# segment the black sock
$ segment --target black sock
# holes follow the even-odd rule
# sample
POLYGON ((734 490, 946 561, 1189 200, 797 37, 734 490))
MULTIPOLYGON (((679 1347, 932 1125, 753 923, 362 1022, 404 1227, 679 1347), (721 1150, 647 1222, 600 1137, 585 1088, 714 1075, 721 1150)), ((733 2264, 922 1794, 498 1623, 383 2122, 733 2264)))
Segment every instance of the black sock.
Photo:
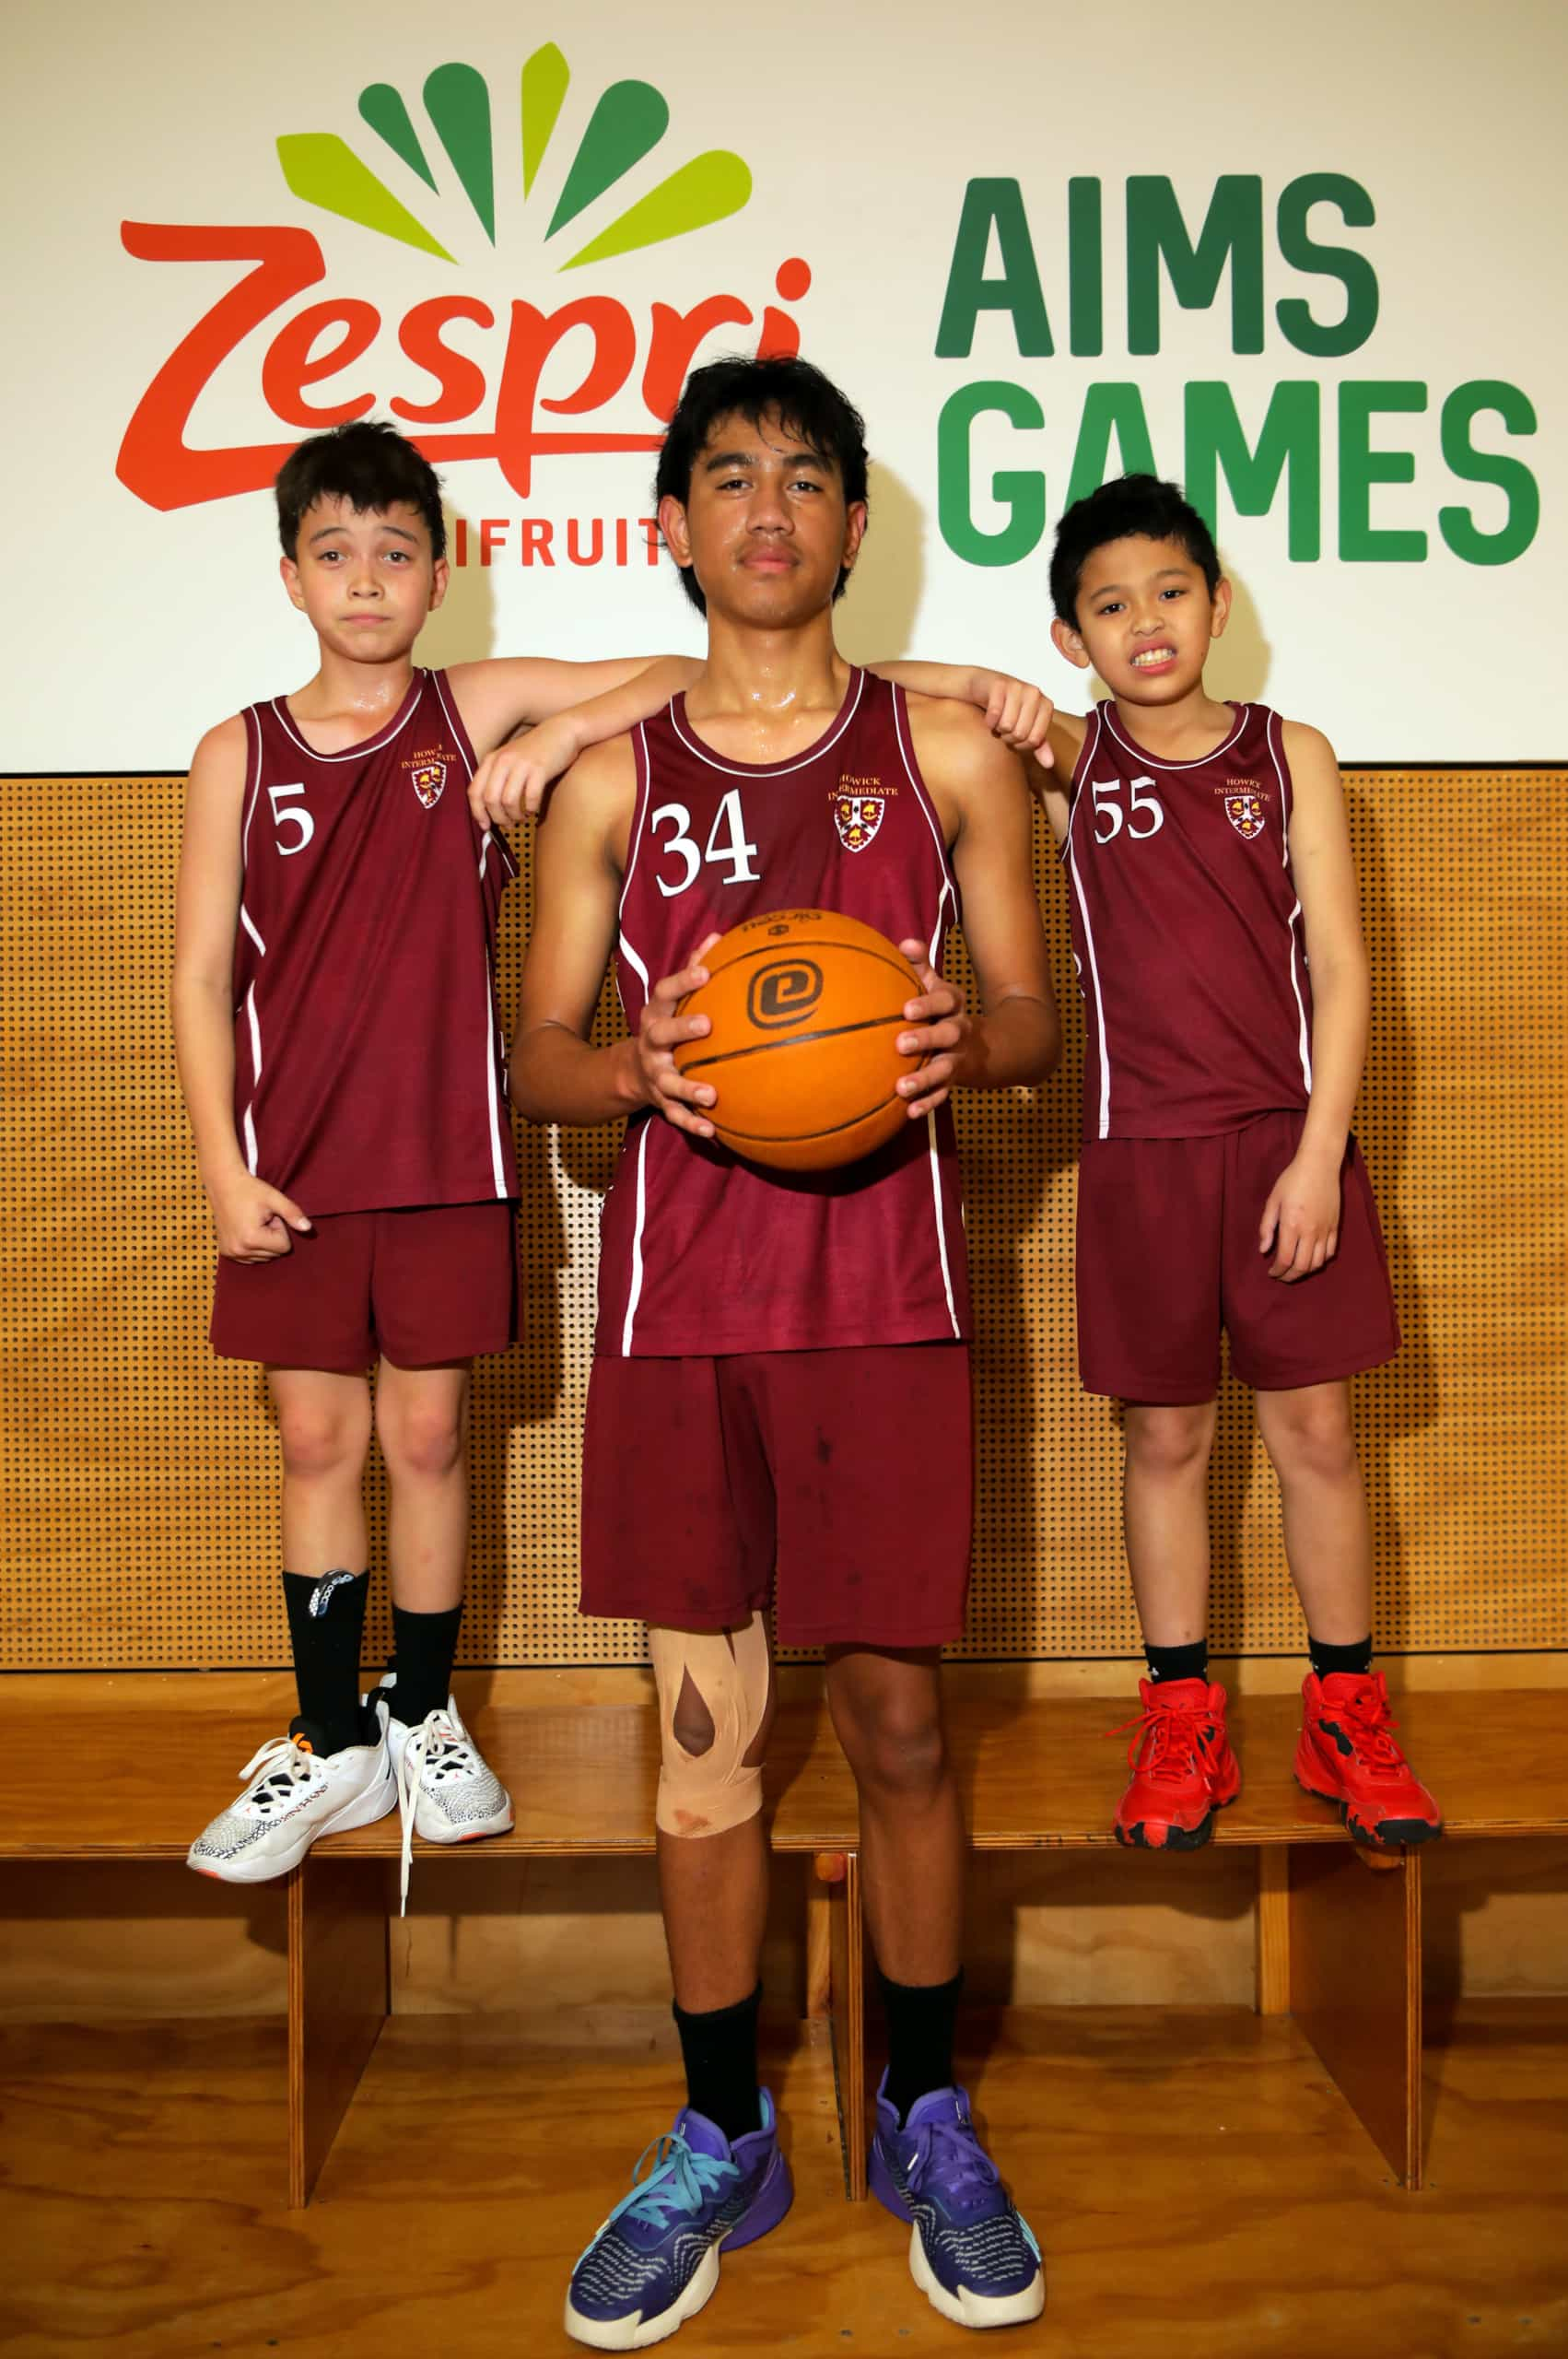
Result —
POLYGON ((301 1719, 309 1723, 309 1734, 318 1748, 332 1753, 366 1741, 359 1709, 358 1670, 369 1584, 367 1572, 355 1575, 339 1568, 317 1578, 283 1571, 282 1579, 301 1719))
POLYGON ((1347 1645, 1332 1645, 1308 1636, 1308 1647, 1312 1671, 1320 1679, 1336 1673, 1364 1674, 1371 1671, 1374 1642, 1370 1636, 1362 1641, 1347 1645))
POLYGON ((731 2142, 762 2127, 757 2060, 757 2025, 761 1996, 761 1982, 748 1998, 719 2010, 688 2013, 676 2002, 672 2009, 680 2036, 687 2084, 687 2101, 692 2109, 712 2121, 731 2142))
POLYGON ((1144 1649, 1150 1679, 1157 1684, 1187 1679, 1208 1680, 1208 1641, 1205 1637, 1182 1646, 1160 1647, 1145 1643, 1144 1649))
POLYGON ((955 2017, 964 1980, 962 1968, 950 1981, 932 1986, 908 1986, 894 1982, 879 1973, 888 2034, 888 2065, 884 2094, 904 2122, 911 2107, 926 2095, 953 2085, 955 2017))
POLYGON ((462 1605, 462 1601, 456 1607, 434 1613, 415 1613, 392 1603, 395 1684, 387 1700, 395 1717, 405 1725, 416 1728, 431 1711, 445 1708, 449 1699, 462 1605))

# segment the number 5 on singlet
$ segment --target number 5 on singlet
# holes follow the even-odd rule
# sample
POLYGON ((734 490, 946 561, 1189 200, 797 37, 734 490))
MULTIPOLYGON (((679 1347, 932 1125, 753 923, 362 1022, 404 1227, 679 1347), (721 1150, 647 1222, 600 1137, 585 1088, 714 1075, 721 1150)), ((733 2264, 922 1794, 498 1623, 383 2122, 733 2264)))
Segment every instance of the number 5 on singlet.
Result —
POLYGON ((728 791, 720 800, 704 851, 700 852, 690 831, 693 820, 688 806, 678 803, 665 803, 651 814, 649 824, 655 836, 667 822, 672 832, 660 847, 683 863, 680 874, 672 882, 661 873, 655 876, 659 890, 664 898, 674 898, 690 888, 704 863, 729 866, 730 873, 720 881, 731 885, 759 881, 759 873, 751 863, 757 855, 758 846, 746 839, 739 788, 728 791))
POLYGON ((277 847, 281 856, 290 856, 303 851, 314 835, 314 817, 302 802, 298 807, 285 807, 288 797, 303 797, 305 790, 302 782, 269 785, 267 792, 272 806, 277 847), (285 829, 298 831, 286 838, 285 829))

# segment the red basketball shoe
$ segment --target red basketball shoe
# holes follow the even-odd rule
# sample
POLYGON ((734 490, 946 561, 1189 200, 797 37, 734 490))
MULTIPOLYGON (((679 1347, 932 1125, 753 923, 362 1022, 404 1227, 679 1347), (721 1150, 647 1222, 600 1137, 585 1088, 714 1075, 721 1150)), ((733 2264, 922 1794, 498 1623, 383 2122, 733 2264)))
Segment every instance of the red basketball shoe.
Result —
POLYGON ((1303 1687, 1304 1719, 1293 1767, 1297 1780, 1311 1795, 1338 1804, 1344 1823, 1356 1843, 1384 1850, 1434 1839, 1444 1832, 1441 1813, 1431 1793, 1416 1778, 1390 1731, 1397 1724, 1391 1717, 1385 1677, 1379 1671, 1363 1673, 1332 1673, 1320 1680, 1309 1672, 1303 1687))
POLYGON ((1113 1820, 1116 1838, 1123 1847, 1197 1849, 1210 1838, 1215 1810, 1233 1802, 1240 1792, 1240 1771, 1225 1731, 1226 1693, 1223 1686, 1199 1678, 1166 1682, 1139 1681, 1142 1710, 1139 1719, 1120 1725, 1136 1730, 1127 1755, 1133 1773, 1113 1820))

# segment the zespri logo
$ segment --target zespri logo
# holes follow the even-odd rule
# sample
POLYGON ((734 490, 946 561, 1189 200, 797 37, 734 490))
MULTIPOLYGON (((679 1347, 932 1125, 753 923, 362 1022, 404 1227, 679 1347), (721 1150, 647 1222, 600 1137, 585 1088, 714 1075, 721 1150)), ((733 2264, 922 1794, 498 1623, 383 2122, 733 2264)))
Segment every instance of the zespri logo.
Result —
POLYGON ((400 263, 395 356, 385 349, 390 307, 351 294, 300 300, 329 276, 322 242, 308 227, 121 223, 124 250, 148 264, 243 264, 243 273, 182 337, 143 393, 124 434, 115 472, 135 497, 164 511, 265 487, 300 436, 389 408, 433 462, 493 458, 514 492, 530 494, 536 460, 656 449, 698 347, 720 329, 759 352, 794 354, 800 330, 788 310, 809 291, 812 271, 798 256, 782 260, 761 303, 717 291, 686 309, 655 299, 635 309, 582 274, 711 228, 745 207, 754 183, 745 160, 724 148, 693 155, 648 186, 641 168, 663 141, 671 120, 666 98, 647 81, 621 79, 601 91, 569 155, 559 135, 571 69, 553 42, 526 58, 519 98, 497 103, 484 76, 466 63, 439 65, 423 82, 423 130, 403 92, 380 82, 359 93, 358 116, 374 139, 352 145, 335 133, 295 133, 276 140, 283 182, 294 199, 420 258, 400 263), (494 276, 498 221, 520 198, 524 218, 540 217, 538 255, 529 272, 566 278, 559 303, 486 300, 474 281, 494 276), (288 438, 212 449, 192 443, 192 418, 210 385, 248 368, 259 403, 288 438))

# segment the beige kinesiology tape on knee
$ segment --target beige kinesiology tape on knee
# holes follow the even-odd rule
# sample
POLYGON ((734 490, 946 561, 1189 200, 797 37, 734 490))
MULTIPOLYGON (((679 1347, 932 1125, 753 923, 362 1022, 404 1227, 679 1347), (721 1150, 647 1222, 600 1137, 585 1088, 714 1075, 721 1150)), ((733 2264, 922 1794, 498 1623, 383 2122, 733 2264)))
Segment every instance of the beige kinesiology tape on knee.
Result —
POLYGON ((677 1837, 698 1837, 722 1833, 757 1814, 762 1804, 761 1768, 745 1759, 764 1725, 769 1696, 769 1646, 763 1617, 756 1614, 749 1624, 727 1633, 702 1633, 655 1627, 649 1629, 650 1653, 658 1687, 661 1742, 661 1765, 655 1819, 660 1830, 677 1837), (686 1751, 674 1731, 677 1708, 687 1682, 712 1722, 713 1743, 699 1754, 686 1751))

